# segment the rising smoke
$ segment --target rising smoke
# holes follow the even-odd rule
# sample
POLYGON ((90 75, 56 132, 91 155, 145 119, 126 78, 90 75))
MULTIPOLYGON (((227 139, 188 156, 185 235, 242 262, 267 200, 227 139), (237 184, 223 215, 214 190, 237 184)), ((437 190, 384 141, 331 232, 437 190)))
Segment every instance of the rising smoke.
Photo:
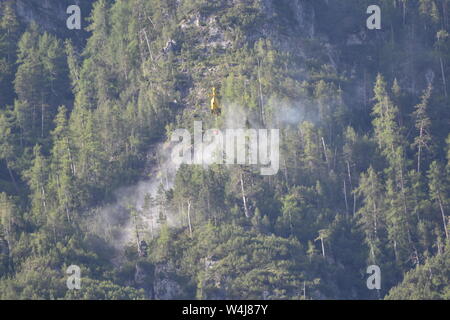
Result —
MULTIPOLYGON (((174 179, 178 167, 172 160, 171 156, 173 145, 168 141, 149 151, 149 157, 153 160, 148 164, 150 171, 148 177, 131 186, 121 188, 114 192, 115 201, 107 205, 93 209, 90 214, 86 228, 88 232, 103 238, 120 252, 128 245, 136 243, 136 230, 130 208, 137 210, 142 212, 143 228, 139 229, 141 239, 149 239, 157 234, 160 227, 158 220, 160 209, 156 204, 148 212, 143 212, 144 200, 149 193, 155 199, 161 187, 166 191, 173 187, 174 179)), ((264 107, 264 126, 261 120, 261 115, 249 112, 246 108, 233 103, 227 103, 223 104, 224 114, 215 124, 217 130, 236 129, 255 129, 265 127, 269 128, 283 129, 288 126, 297 125, 306 120, 315 122, 313 118, 306 115, 305 105, 301 103, 295 105, 276 101, 270 101, 264 107)), ((173 212, 165 212, 167 224, 172 227, 180 227, 182 223, 178 214, 173 212)), ((216 156, 212 154, 204 154, 205 158, 216 156)))

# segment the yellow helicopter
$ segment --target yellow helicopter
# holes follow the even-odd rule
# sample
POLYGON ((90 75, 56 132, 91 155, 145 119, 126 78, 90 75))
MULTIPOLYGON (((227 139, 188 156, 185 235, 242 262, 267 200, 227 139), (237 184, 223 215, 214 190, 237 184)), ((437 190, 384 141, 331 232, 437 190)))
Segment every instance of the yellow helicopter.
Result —
POLYGON ((220 116, 221 114, 221 108, 219 104, 219 101, 217 97, 216 89, 214 86, 212 89, 212 93, 211 98, 212 96, 211 103, 211 113, 216 116, 220 116))

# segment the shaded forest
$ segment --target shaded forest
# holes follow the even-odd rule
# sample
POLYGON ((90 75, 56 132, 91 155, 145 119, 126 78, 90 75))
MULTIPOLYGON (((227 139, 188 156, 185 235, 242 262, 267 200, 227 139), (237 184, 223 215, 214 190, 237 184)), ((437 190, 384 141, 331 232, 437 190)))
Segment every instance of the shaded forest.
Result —
POLYGON ((450 96, 450 0, 102 0, 82 2, 83 30, 67 30, 64 20, 42 18, 55 13, 35 0, 4 0, 0 5, 0 299, 450 299, 450 96), (258 167, 246 165, 184 165, 174 168, 166 158, 171 135, 176 128, 190 128, 200 119, 207 128, 251 127, 280 129, 280 170, 275 176, 261 176, 258 167), (366 9, 376 1, 382 11, 382 30, 368 30, 366 9), (66 268, 71 265, 81 266, 82 289, 68 291, 66 268), (377 264, 381 270, 381 290, 368 290, 366 268, 377 264), (209 113, 210 88, 217 87, 224 112, 219 117, 209 113), (140 241, 148 243, 143 254, 140 241))

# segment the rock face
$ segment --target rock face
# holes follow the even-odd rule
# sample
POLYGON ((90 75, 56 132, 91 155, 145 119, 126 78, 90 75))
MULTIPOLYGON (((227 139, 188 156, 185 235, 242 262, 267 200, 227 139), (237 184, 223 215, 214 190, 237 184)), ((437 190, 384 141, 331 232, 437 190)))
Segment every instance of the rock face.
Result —
MULTIPOLYGON (((314 9, 312 4, 305 0, 253 0, 265 21, 262 28, 258 28, 257 32, 247 35, 247 41, 252 41, 262 37, 269 38, 282 49, 294 49, 297 44, 287 39, 298 38, 299 32, 303 36, 314 37, 314 9), (286 16, 285 10, 289 11, 289 20, 277 22, 285 26, 284 35, 280 35, 279 28, 273 28, 273 21, 281 16, 286 16), (281 9, 284 14, 279 14, 281 9)), ((65 27, 68 16, 66 12, 69 5, 79 5, 81 9, 82 21, 82 29, 87 26, 86 19, 90 13, 94 0, 15 0, 16 11, 20 19, 27 24, 34 22, 44 30, 64 38, 84 39, 88 33, 82 30, 69 30, 65 27)), ((224 37, 224 32, 217 23, 219 17, 212 15, 207 16, 201 12, 193 12, 179 24, 182 29, 193 27, 204 30, 206 35, 205 40, 205 47, 226 49, 231 45, 230 41, 224 37)), ((242 0, 223 0, 224 6, 233 7, 246 2, 242 0)))
POLYGON ((183 297, 184 293, 181 285, 179 284, 174 276, 176 274, 175 269, 168 264, 157 264, 155 267, 155 273, 153 287, 154 295, 154 299, 159 300, 164 300, 179 299, 183 297))
POLYGON ((79 0, 15 0, 16 12, 20 20, 26 24, 35 23, 43 30, 59 36, 63 38, 72 38, 78 40, 85 38, 87 34, 84 30, 67 30, 66 21, 69 16, 66 12, 68 7, 71 5, 79 5, 81 10, 82 28, 83 29, 87 26, 85 19, 89 16, 93 1, 79 0))
POLYGON ((23 22, 28 23, 34 22, 49 31, 60 33, 62 29, 67 27, 65 22, 67 18, 66 10, 69 5, 74 4, 80 5, 81 0, 16 0, 16 12, 23 22))
MULTIPOLYGON (((261 5, 265 22, 261 30, 262 38, 270 39, 274 47, 281 51, 288 51, 297 54, 303 55, 301 50, 302 46, 302 41, 307 38, 314 38, 315 34, 315 24, 314 26, 315 12, 314 7, 309 1, 301 0, 293 0, 287 1, 281 0, 261 0, 261 5)), ((261 35, 255 34, 255 38, 261 37, 261 35)))
POLYGON ((33 0, 28 1, 22 0, 17 0, 16 3, 17 14, 24 22, 29 23, 34 22, 41 26, 44 26, 50 30, 57 31, 58 28, 64 27, 65 14, 67 6, 66 6, 70 1, 61 1, 41 0, 43 1, 33 0), (57 26, 60 24, 62 26, 57 26))
MULTIPOLYGON (((287 1, 283 0, 261 0, 262 7, 265 15, 269 18, 268 23, 276 16, 283 16, 287 18, 285 21, 285 25, 289 31, 302 31, 303 35, 306 35, 310 37, 314 37, 315 28, 314 27, 314 22, 315 12, 313 7, 310 2, 303 0, 291 0, 287 1), (279 15, 279 14, 282 9, 284 14, 279 15), (289 10, 289 14, 284 13, 289 10)), ((271 29, 269 23, 268 27, 271 29)))

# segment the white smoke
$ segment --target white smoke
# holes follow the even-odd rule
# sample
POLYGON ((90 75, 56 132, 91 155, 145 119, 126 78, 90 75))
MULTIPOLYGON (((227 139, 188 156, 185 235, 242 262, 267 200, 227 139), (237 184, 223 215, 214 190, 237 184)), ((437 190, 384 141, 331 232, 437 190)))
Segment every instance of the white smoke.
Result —
MULTIPOLYGON (((149 177, 140 181, 135 185, 121 188, 114 192, 115 200, 113 203, 93 209, 91 211, 85 227, 88 232, 96 235, 104 239, 119 251, 122 251, 125 246, 131 244, 136 243, 136 229, 130 211, 130 207, 142 212, 141 216, 144 228, 140 228, 139 235, 141 240, 144 239, 148 240, 156 235, 160 226, 159 219, 159 215, 160 209, 157 204, 153 204, 149 211, 144 213, 143 207, 145 196, 149 193, 154 200, 157 196, 159 188, 162 186, 165 191, 169 190, 172 186, 177 168, 172 162, 170 157, 171 153, 169 144, 165 143, 157 147, 149 157, 152 157, 149 177)), ((169 226, 178 226, 179 224, 175 216, 170 212, 165 211, 167 222, 169 226)))
MULTIPOLYGON (((89 214, 85 227, 88 232, 96 235, 106 240, 120 252, 125 246, 136 242, 136 232, 133 220, 130 214, 130 207, 142 211, 145 197, 148 193, 155 199, 161 185, 166 191, 173 187, 174 178, 178 167, 172 160, 171 156, 173 144, 167 142, 153 149, 150 153, 151 160, 149 164, 150 170, 149 177, 140 181, 135 185, 121 188, 114 192, 115 199, 113 203, 93 209, 89 214)), ((295 105, 271 100, 267 102, 263 116, 265 121, 265 127, 281 129, 289 125, 297 125, 301 122, 307 120, 305 107, 300 103, 295 105)), ((233 103, 227 103, 223 106, 223 116, 215 121, 211 128, 203 128, 204 130, 213 129, 221 130, 232 129, 255 129, 264 127, 260 121, 261 115, 255 116, 255 112, 250 112, 245 108, 233 103)), ((160 226, 158 222, 160 208, 154 204, 149 213, 143 215, 144 227, 140 235, 140 239, 150 239, 156 235, 160 226)), ((174 227, 180 227, 183 223, 177 214, 165 211, 168 225, 174 227)), ((212 150, 210 154, 204 152, 203 157, 207 160, 217 156, 216 151, 212 150)))

